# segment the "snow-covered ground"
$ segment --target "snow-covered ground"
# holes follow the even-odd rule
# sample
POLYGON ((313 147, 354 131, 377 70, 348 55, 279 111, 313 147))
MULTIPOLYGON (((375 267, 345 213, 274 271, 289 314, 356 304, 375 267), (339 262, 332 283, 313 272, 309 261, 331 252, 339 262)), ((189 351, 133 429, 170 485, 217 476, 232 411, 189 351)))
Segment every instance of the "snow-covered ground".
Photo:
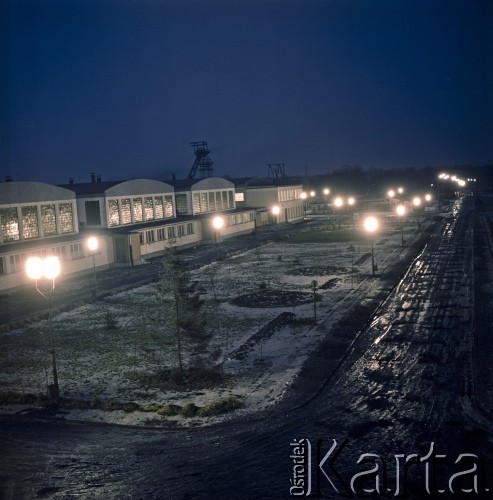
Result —
MULTIPOLYGON (((198 425, 264 409, 278 401, 296 378, 306 358, 331 331, 331 326, 341 318, 355 302, 377 293, 380 281, 371 278, 370 241, 323 243, 292 243, 288 240, 272 243, 191 272, 192 278, 202 291, 208 322, 209 342, 200 345, 183 344, 184 366, 196 364, 199 357, 206 366, 215 368, 224 375, 221 382, 181 391, 163 389, 145 377, 165 368, 174 368, 178 365, 176 343, 157 300, 155 285, 142 286, 57 315, 53 319, 61 397, 85 400, 103 400, 132 401, 142 405, 151 403, 202 406, 234 395, 244 403, 243 408, 219 417, 162 417, 153 412, 134 411, 66 410, 58 412, 62 418, 137 425, 165 425, 173 421, 180 425, 198 425), (233 305, 229 302, 237 296, 265 289, 313 293, 313 280, 318 281, 317 324, 290 324, 277 330, 268 338, 250 345, 241 359, 235 359, 234 353, 265 325, 283 312, 294 313, 297 318, 314 318, 313 302, 289 307, 248 308, 233 305), (216 279, 215 300, 210 280, 212 273, 216 279)), ((45 394, 47 385, 52 379, 48 321, 43 321, 0 335, 0 392, 11 391, 23 393, 45 394)), ((389 224, 374 241, 379 273, 402 256, 400 231, 389 224)), ((21 406, 0 407, 1 412, 22 412, 21 406)), ((405 238, 409 241, 416 236, 410 223, 405 238)))

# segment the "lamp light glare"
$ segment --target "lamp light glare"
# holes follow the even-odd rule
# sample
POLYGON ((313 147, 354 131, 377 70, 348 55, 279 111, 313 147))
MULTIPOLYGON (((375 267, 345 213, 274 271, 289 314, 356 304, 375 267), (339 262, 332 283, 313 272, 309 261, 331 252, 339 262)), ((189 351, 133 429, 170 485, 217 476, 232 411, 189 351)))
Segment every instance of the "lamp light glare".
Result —
POLYGON ((38 257, 31 257, 26 260, 25 266, 25 270, 27 275, 29 279, 38 280, 42 277, 43 273, 43 269, 42 260, 38 257))
POLYGON ((364 226, 365 230, 371 233, 375 232, 378 228, 379 224, 378 225, 378 221, 375 217, 371 216, 368 216, 364 221, 364 226))
POLYGON ((417 207, 421 205, 421 199, 418 197, 414 197, 413 200, 413 205, 417 207))
POLYGON ((336 207, 341 207, 343 204, 343 199, 341 197, 337 197, 336 199, 335 197, 334 203, 336 207))
POLYGON ((275 215, 279 215, 280 211, 280 207, 276 205, 272 207, 272 213, 275 215))
POLYGON ((406 211, 406 209, 404 205, 398 205, 396 208, 396 212, 398 216, 402 216, 405 215, 406 211))
POLYGON ((391 198, 395 196, 395 191, 393 189, 389 189, 391 190, 388 190, 387 194, 389 198, 391 198))
POLYGON ((353 197, 349 197, 348 200, 347 199, 349 205, 351 206, 355 204, 355 198, 353 197))
POLYGON ((213 219, 213 227, 216 229, 220 229, 223 227, 224 223, 224 221, 222 217, 221 217, 218 216, 213 219))
POLYGON ((96 237, 93 236, 88 238, 87 243, 88 249, 91 251, 95 251, 97 250, 99 245, 98 240, 96 237))
POLYGON ((45 277, 52 280, 59 276, 60 272, 60 262, 58 256, 49 256, 44 259, 43 266, 43 272, 45 277))

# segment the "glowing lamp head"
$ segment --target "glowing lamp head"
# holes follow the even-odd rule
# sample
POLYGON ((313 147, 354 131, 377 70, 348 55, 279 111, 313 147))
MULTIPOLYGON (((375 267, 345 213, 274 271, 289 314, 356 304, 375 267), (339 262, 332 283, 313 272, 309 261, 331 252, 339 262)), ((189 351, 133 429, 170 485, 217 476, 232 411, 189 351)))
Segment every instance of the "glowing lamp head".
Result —
POLYGON ((61 270, 60 259, 56 256, 49 256, 43 259, 36 257, 31 257, 26 261, 25 268, 27 276, 31 279, 36 280, 43 278, 53 280, 59 276, 61 270))
POLYGON ((310 191, 310 195, 311 197, 315 197, 315 193, 316 195, 315 191, 310 191))
POLYGON ((406 209, 404 205, 398 205, 396 208, 396 212, 398 216, 404 216, 406 212, 406 209))
POLYGON ((43 264, 41 258, 37 257, 31 257, 26 260, 25 266, 25 270, 27 275, 29 279, 38 280, 43 276, 43 264))
POLYGON ((414 197, 413 200, 413 204, 416 208, 417 207, 421 205, 421 199, 418 197, 414 197))
POLYGON ((373 216, 368 216, 364 221, 364 228, 367 232, 372 233, 374 233, 378 228, 379 224, 377 219, 373 216))
POLYGON ((99 245, 98 240, 96 237, 93 236, 88 238, 87 243, 88 249, 93 252, 97 250, 99 245))
POLYGON ((342 207, 343 203, 343 199, 340 197, 336 197, 334 201, 334 205, 339 208, 340 207, 342 207))
POLYGON ((395 195, 395 191, 393 189, 389 189, 391 190, 388 190, 387 194, 389 198, 393 198, 395 195))
POLYGON ((425 200, 428 202, 430 202, 432 198, 433 197, 429 194, 426 194, 425 196, 425 200))
POLYGON ((348 203, 348 205, 353 206, 355 203, 355 198, 353 197, 349 197, 347 201, 348 203))
POLYGON ((272 207, 272 213, 275 215, 279 215, 280 211, 280 207, 276 205, 272 207))
POLYGON ((330 189, 326 188, 323 190, 324 195, 328 196, 326 195, 330 194, 330 189))
POLYGON ((220 229, 223 227, 224 223, 224 221, 222 217, 221 217, 218 216, 213 219, 213 227, 216 229, 220 229))
POLYGON ((302 192, 301 195, 301 199, 303 199, 303 200, 307 198, 307 196, 306 192, 302 192))
POLYGON ((59 276, 61 268, 60 267, 60 262, 58 256, 49 256, 44 259, 44 276, 48 279, 52 280, 59 276))
POLYGON ((399 194, 402 194, 404 192, 404 188, 403 187, 399 187, 398 190, 397 190, 399 194))

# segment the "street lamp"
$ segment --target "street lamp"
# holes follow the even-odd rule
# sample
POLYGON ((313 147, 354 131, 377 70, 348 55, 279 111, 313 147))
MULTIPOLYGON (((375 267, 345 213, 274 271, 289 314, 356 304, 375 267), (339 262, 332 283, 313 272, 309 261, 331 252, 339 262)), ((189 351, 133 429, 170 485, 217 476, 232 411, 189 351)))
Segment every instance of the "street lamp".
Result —
POLYGON ((387 194, 389 198, 391 198, 395 197, 395 191, 393 189, 389 189, 391 190, 388 190, 387 194))
MULTIPOLYGON (((337 197, 334 201, 334 204, 336 208, 340 208, 343 206, 344 202, 342 198, 341 197, 337 197)), ((339 214, 338 223, 338 229, 342 228, 341 227, 340 216, 339 214)))
POLYGON ((52 360, 53 384, 48 385, 48 394, 51 400, 58 404, 59 400, 59 391, 58 376, 56 364, 56 358, 54 342, 52 319, 52 308, 51 306, 53 293, 55 288, 55 279, 59 276, 61 268, 58 256, 49 256, 42 259, 39 257, 31 257, 26 260, 25 269, 28 278, 35 281, 36 289, 40 294, 48 303, 49 320, 50 342, 52 360), (50 281, 50 287, 47 293, 39 289, 38 282, 41 279, 46 279, 50 281))
POLYGON ((302 192, 300 196, 303 201, 303 207, 304 215, 304 219, 306 219, 306 200, 307 196, 306 192, 302 192))
POLYGON ((348 204, 351 208, 351 220, 353 228, 354 231, 354 208, 356 201, 354 197, 349 197, 347 201, 348 204))
POLYGON ((401 204, 396 207, 396 213, 400 220, 401 236, 401 246, 404 246, 405 242, 404 240, 403 229, 403 218, 406 213, 406 209, 404 205, 401 204))
POLYGON ((87 246, 90 252, 91 252, 93 263, 93 276, 94 278, 93 295, 94 300, 97 296, 97 278, 95 260, 95 254, 96 254, 99 247, 99 243, 98 238, 94 237, 96 236, 92 236, 88 238, 87 242, 87 246))
POLYGON ((217 216, 213 219, 212 223, 214 228, 215 244, 217 244, 217 233, 224 225, 224 221, 223 217, 219 216, 217 216))
MULTIPOLYGON (((414 197, 413 200, 413 204, 416 209, 420 209, 419 208, 421 205, 421 198, 419 197, 414 197)), ((418 229, 420 229, 419 212, 416 212, 417 216, 417 225, 418 229)))
POLYGON ((374 256, 374 252, 373 235, 377 230, 379 226, 378 219, 373 216, 367 216, 364 221, 364 228, 371 236, 371 246, 372 268, 372 275, 374 278, 376 268, 374 256))
POLYGON ((399 187, 397 190, 398 194, 402 194, 404 193, 404 189, 403 187, 399 187))

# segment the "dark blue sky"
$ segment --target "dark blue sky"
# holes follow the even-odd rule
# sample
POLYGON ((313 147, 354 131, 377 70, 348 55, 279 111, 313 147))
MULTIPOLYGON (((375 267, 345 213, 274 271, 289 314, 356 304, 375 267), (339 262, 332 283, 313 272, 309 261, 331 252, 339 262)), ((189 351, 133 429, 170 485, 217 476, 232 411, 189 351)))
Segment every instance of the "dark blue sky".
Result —
POLYGON ((104 180, 138 177, 169 178, 171 172, 185 178, 194 160, 190 141, 208 140, 216 175, 266 175, 268 163, 285 163, 288 175, 321 173, 348 164, 369 167, 399 167, 469 163, 480 164, 493 162, 493 2, 486 0, 227 0, 189 1, 129 0, 39 1, 6 0, 1 8, 2 129, 0 175, 62 184, 70 177, 87 182, 90 172, 101 174, 104 180))

